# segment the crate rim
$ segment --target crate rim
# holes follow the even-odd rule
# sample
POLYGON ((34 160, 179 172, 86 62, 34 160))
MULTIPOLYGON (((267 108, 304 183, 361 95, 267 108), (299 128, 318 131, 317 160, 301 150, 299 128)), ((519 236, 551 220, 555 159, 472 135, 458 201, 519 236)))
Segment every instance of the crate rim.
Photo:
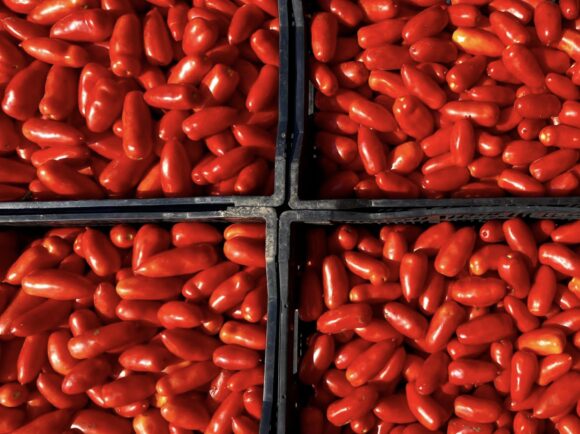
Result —
POLYGON ((0 202, 0 213, 5 214, 12 212, 20 213, 53 211, 57 212, 93 209, 97 208, 106 211, 110 209, 134 209, 140 207, 153 209, 164 207, 184 207, 202 209, 209 207, 224 208, 231 206, 240 207, 277 207, 283 205, 286 198, 287 186, 287 150, 289 143, 289 118, 291 107, 289 99, 290 65, 290 43, 291 39, 290 12, 287 0, 278 0, 279 20, 280 24, 279 49, 280 60, 279 71, 278 100, 278 119, 276 139, 276 149, 274 163, 274 190, 272 195, 266 196, 253 195, 249 196, 204 196, 177 198, 155 198, 139 199, 135 198, 90 200, 34 201, 29 200, 0 202))
POLYGON ((434 208, 428 209, 412 209, 404 211, 362 212, 356 211, 316 210, 289 210, 282 213, 279 220, 278 261, 279 292, 278 349, 277 434, 287 434, 288 406, 288 383, 289 373, 288 355, 291 350, 293 359, 298 357, 297 343, 299 322, 297 315, 290 316, 291 309, 297 311, 296 306, 290 306, 289 292, 292 224, 299 223, 310 225, 334 225, 344 223, 356 225, 361 224, 385 224, 408 223, 425 224, 413 222, 417 219, 427 219, 427 223, 434 224, 444 221, 475 222, 481 223, 485 219, 507 219, 515 217, 534 219, 546 218, 567 220, 580 219, 580 208, 549 207, 541 206, 515 207, 497 207, 434 208), (293 347, 289 348, 288 340, 291 317, 294 321, 293 347))
POLYGON ((431 224, 449 220, 459 221, 473 221, 477 218, 506 218, 517 217, 538 219, 545 215, 556 215, 555 219, 569 219, 580 218, 580 207, 547 206, 539 205, 531 205, 529 206, 487 206, 465 207, 445 207, 415 208, 404 210, 382 210, 378 209, 364 210, 336 210, 328 209, 288 210, 283 212, 280 217, 279 241, 282 241, 282 236, 289 231, 291 223, 322 224, 333 224, 343 222, 350 222, 354 224, 379 224, 412 223, 412 219, 427 219, 431 224), (494 215, 498 217, 486 217, 494 215))
MULTIPOLYGON (((505 206, 517 208, 530 206, 565 207, 575 207, 580 205, 580 196, 560 197, 515 197, 509 196, 498 198, 455 198, 433 199, 361 199, 357 198, 339 199, 298 199, 298 183, 291 181, 290 190, 290 195, 288 203, 292 210, 361 210, 365 209, 371 211, 385 209, 423 208, 460 207, 482 206, 497 207, 505 206)), ((292 162, 290 180, 298 179, 298 172, 292 169, 298 165, 292 162)))
POLYGON ((0 215, 0 229, 35 226, 39 228, 43 227, 72 225, 79 226, 91 224, 98 226, 112 225, 120 223, 166 223, 204 220, 210 222, 249 220, 264 220, 266 224, 266 274, 268 289, 268 311, 266 347, 264 364, 265 368, 262 416, 260 423, 260 434, 269 434, 275 419, 274 411, 276 410, 275 393, 276 388, 275 377, 277 366, 278 307, 279 299, 278 274, 276 258, 277 254, 278 226, 277 212, 272 208, 239 207, 234 209, 193 212, 146 211, 142 212, 104 212, 67 214, 61 213, 52 213, 21 215, 0 215))

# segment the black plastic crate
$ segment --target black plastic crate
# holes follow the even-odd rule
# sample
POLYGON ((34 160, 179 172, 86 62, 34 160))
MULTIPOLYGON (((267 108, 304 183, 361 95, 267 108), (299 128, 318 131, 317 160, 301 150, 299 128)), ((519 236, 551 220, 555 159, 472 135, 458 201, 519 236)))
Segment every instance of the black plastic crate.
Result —
POLYGON ((104 211, 145 208, 152 210, 162 210, 170 207, 174 210, 189 210, 193 209, 206 210, 226 209, 233 206, 256 207, 276 207, 281 205, 285 202, 286 194, 286 173, 288 141, 288 131, 290 106, 289 97, 289 87, 291 82, 290 55, 290 46, 291 42, 289 17, 290 13, 288 0, 278 0, 279 18, 280 24, 279 53, 280 57, 278 99, 278 121, 276 141, 276 149, 274 165, 274 190, 271 196, 203 196, 178 198, 122 199, 45 201, 32 201, 0 202, 0 213, 27 213, 52 211, 57 212, 89 212, 98 208, 104 211))
POLYGON ((339 224, 367 225, 404 224, 431 225, 444 221, 452 221, 468 223, 481 223, 493 219, 505 220, 511 218, 569 220, 580 219, 580 209, 551 207, 530 206, 514 208, 504 207, 490 207, 417 209, 406 211, 383 213, 369 213, 342 211, 307 211, 293 210, 284 212, 281 216, 279 230, 279 251, 278 255, 280 286, 280 304, 278 361, 277 434, 299 433, 299 409, 311 394, 311 387, 300 385, 298 378, 299 360, 306 348, 306 337, 315 330, 313 323, 306 323, 300 320, 298 314, 298 274, 305 257, 305 234, 307 227, 318 226, 327 227, 339 224))
POLYGON ((59 226, 110 226, 122 223, 132 224, 147 223, 167 224, 181 222, 195 221, 222 224, 240 222, 264 222, 266 226, 266 270, 268 297, 267 345, 264 364, 265 370, 263 404, 260 426, 260 434, 269 434, 275 424, 275 386, 278 322, 278 301, 279 295, 278 286, 276 256, 277 248, 277 215, 273 209, 265 208, 239 208, 234 210, 202 212, 155 212, 111 213, 63 214, 21 215, 0 215, 0 229, 22 229, 32 232, 59 226))
POLYGON ((314 110, 314 87, 309 83, 308 60, 310 49, 310 37, 306 16, 313 7, 311 3, 303 0, 292 0, 292 14, 294 54, 295 98, 293 110, 293 123, 290 127, 292 132, 289 151, 289 198, 288 202, 291 209, 322 209, 338 210, 378 208, 395 208, 402 209, 416 207, 445 207, 456 206, 460 207, 477 206, 574 206, 580 205, 580 197, 515 197, 459 199, 450 198, 438 199, 361 199, 357 198, 337 199, 320 199, 317 194, 320 181, 317 177, 318 171, 313 159, 313 141, 314 131, 312 117, 314 110))

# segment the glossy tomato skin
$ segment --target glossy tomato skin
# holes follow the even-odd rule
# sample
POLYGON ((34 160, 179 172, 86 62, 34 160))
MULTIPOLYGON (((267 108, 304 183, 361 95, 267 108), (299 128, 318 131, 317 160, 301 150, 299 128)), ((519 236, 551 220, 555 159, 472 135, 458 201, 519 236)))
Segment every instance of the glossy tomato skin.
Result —
POLYGON ((567 434, 572 433, 576 430, 580 429, 580 419, 575 415, 570 414, 561 419, 557 424, 557 428, 562 432, 567 434))
POLYGON ((10 81, 6 87, 2 104, 3 111, 9 116, 15 119, 22 121, 33 117, 44 92, 44 82, 48 74, 50 66, 45 63, 38 61, 34 61, 28 66, 17 73, 10 81), (36 83, 32 86, 27 88, 24 83, 36 83))
POLYGON ((512 358, 511 367, 511 377, 510 396, 515 401, 521 401, 529 396, 539 373, 539 365, 537 357, 533 353, 525 351, 517 351, 512 358))
POLYGON ((364 253, 354 252, 345 252, 343 255, 346 266, 349 270, 351 272, 359 277, 369 281, 373 284, 377 285, 385 283, 388 279, 390 273, 389 269, 382 261, 375 259, 364 253))
POLYGON ((84 199, 100 199, 104 197, 104 191, 93 180, 69 167, 66 164, 53 160, 44 163, 37 168, 37 175, 43 186, 60 197, 75 199, 83 198, 84 199))
POLYGON ((17 371, 17 379, 20 384, 26 384, 32 382, 40 372, 46 360, 48 338, 48 334, 46 332, 28 336, 25 338, 16 363, 17 371))
POLYGON ((18 257, 14 258, 14 262, 9 267, 6 271, 5 281, 10 284, 20 284, 23 277, 30 272, 55 266, 64 258, 61 254, 66 254, 66 250, 70 251, 70 246, 63 245, 61 248, 52 252, 42 245, 31 246, 22 252, 18 257))
POLYGON ((325 312, 317 321, 317 329, 323 333, 340 333, 345 331, 363 327, 369 324, 372 318, 372 310, 368 304, 362 303, 356 304, 346 304, 332 310, 325 312))
POLYGON ((447 374, 447 369, 450 359, 448 355, 441 351, 430 354, 425 361, 418 376, 417 376, 415 384, 418 392, 423 395, 429 395, 436 391, 436 389, 444 384, 447 374))
POLYGON ((85 406, 88 400, 86 395, 81 394, 71 395, 65 394, 61 389, 62 379, 61 375, 49 373, 42 373, 37 377, 36 384, 38 390, 46 399, 50 404, 59 409, 79 409, 85 406))
POLYGON ((409 408, 413 414, 422 425, 431 430, 436 430, 445 422, 448 417, 446 412, 440 404, 436 402, 434 398, 430 396, 425 396, 421 395, 416 391, 416 387, 414 383, 408 383, 405 388, 409 408))
POLYGON ((255 286, 255 279, 248 272, 238 272, 220 283, 210 296, 209 303, 212 309, 219 313, 222 313, 234 307, 238 304, 243 301, 246 296, 255 286))
POLYGON ((176 329, 174 330, 166 330, 161 333, 161 340, 166 348, 173 354, 183 359, 191 361, 201 361, 211 359, 213 351, 220 345, 214 338, 205 335, 195 330, 186 330, 176 329))
POLYGON ((402 258, 399 273, 403 295, 408 302, 419 297, 427 278, 428 262, 427 257, 421 253, 406 253, 402 258))
POLYGON ((83 252, 87 261, 95 273, 100 276, 106 276, 117 272, 121 267, 121 256, 116 248, 103 232, 88 228, 83 235, 83 252))
POLYGON ((505 238, 511 249, 519 252, 526 256, 534 267, 537 263, 537 256, 538 254, 536 242, 532 232, 526 224, 520 219, 515 218, 505 221, 502 226, 505 238))
POLYGON ((75 107, 79 74, 73 69, 54 65, 51 68, 47 75, 44 95, 39 104, 39 109, 42 114, 48 118, 61 121, 68 117, 73 111, 75 107))
POLYGON ((26 413, 20 409, 6 408, 2 408, 1 412, 2 416, 2 422, 0 425, 0 431, 6 433, 15 431, 21 426, 25 423, 26 413))
POLYGON ((502 338, 510 336, 514 331, 513 320, 506 314, 489 314, 473 319, 461 325, 457 329, 457 335, 460 342, 464 344, 475 345, 489 343, 502 338))
MULTIPOLYGON (((227 423, 228 428, 231 429, 231 422, 232 418, 240 415, 243 408, 242 395, 241 393, 232 393, 220 404, 211 418, 208 415, 203 421, 199 421, 203 427, 202 429, 210 430, 217 433, 223 432, 227 423)), ((192 426, 192 428, 196 428, 192 426)))
POLYGON ((149 397, 155 390, 155 379, 152 375, 144 374, 132 374, 103 385, 101 391, 105 408, 119 407, 130 404, 149 397))
POLYGON ((63 379, 62 388, 63 391, 68 394, 77 394, 82 393, 95 386, 102 384, 112 371, 110 363, 104 358, 96 358, 94 359, 88 359, 80 362, 71 369, 63 379))
POLYGON ((200 17, 193 19, 187 23, 183 31, 182 49, 188 55, 205 54, 216 42, 219 35, 217 29, 210 25, 208 21, 200 17))
POLYGON ((155 432, 162 434, 169 434, 169 427, 168 423, 161 415, 160 410, 156 409, 150 409, 145 412, 135 417, 132 424, 134 429, 136 433, 141 434, 151 434, 155 432))
POLYGON ((466 395, 463 395, 456 398, 454 405, 455 413, 462 418, 471 422, 482 423, 491 423, 499 418, 501 410, 501 406, 495 401, 466 395))
POLYGON ((403 335, 413 339, 420 339, 424 337, 427 331, 427 322, 423 316, 407 307, 408 306, 395 302, 385 304, 383 312, 390 325, 403 335))
POLYGON ((218 375, 219 370, 211 361, 207 361, 197 363, 181 368, 158 380, 156 387, 157 392, 166 395, 175 395, 186 392, 207 383, 218 375))
POLYGON ((122 113, 123 136, 123 146, 125 153, 129 158, 137 160, 147 158, 152 151, 153 146, 152 139, 152 123, 150 110, 146 104, 142 93, 138 91, 131 91, 125 96, 122 113))
POLYGON ((492 381, 497 376, 498 370, 492 363, 477 360, 467 359, 459 359, 451 362, 448 367, 449 383, 456 385, 460 385, 483 384, 492 381))
POLYGON ((151 335, 152 329, 145 324, 135 321, 128 321, 103 326, 95 330, 91 330, 71 339, 68 343, 69 352, 77 359, 86 359, 94 357, 112 349, 117 348, 132 343, 136 343, 147 339, 151 335))
POLYGON ((147 13, 143 25, 143 46, 146 58, 152 65, 166 65, 170 63, 172 59, 173 51, 168 27, 158 8, 154 8, 147 13))
POLYGON ((575 397, 576 393, 567 387, 571 385, 576 385, 579 376, 575 373, 568 373, 551 384, 540 396, 537 403, 534 406, 534 415, 536 418, 543 419, 561 414, 564 411, 577 399, 575 397))
POLYGON ((557 354, 546 356, 540 363, 538 380, 537 381, 539 385, 544 386, 550 383, 566 373, 571 367, 572 363, 572 359, 569 354, 563 353, 565 354, 557 354))
POLYGON ((116 22, 111 35, 110 46, 111 68, 114 74, 121 77, 128 76, 137 76, 141 71, 141 57, 143 46, 141 36, 142 32, 139 20, 137 16, 133 14, 124 14, 116 22))
POLYGON ((555 243, 546 243, 540 247, 539 252, 540 262, 545 265, 547 265, 554 269, 554 270, 569 276, 573 276, 576 272, 577 268, 580 264, 577 255, 564 245, 555 243))
POLYGON ((82 410, 76 414, 72 422, 72 427, 83 431, 105 429, 109 432, 116 434, 121 434, 131 431, 131 424, 128 420, 121 417, 98 410, 82 410))
POLYGON ((396 126, 395 120, 392 114, 381 105, 377 103, 369 101, 360 97, 354 100, 350 106, 349 111, 349 116, 353 121, 370 128, 376 129, 377 131, 384 132, 392 131, 396 126))
POLYGON ((135 270, 136 274, 150 278, 158 278, 178 276, 188 274, 192 274, 205 268, 214 265, 217 261, 217 253, 215 247, 208 244, 200 244, 186 247, 177 248, 164 251, 153 256, 144 261, 139 268, 135 270))
POLYGON ((67 272, 54 270, 44 270, 32 273, 25 277, 22 282, 23 289, 30 295, 40 296, 57 300, 70 300, 78 298, 84 298, 92 295, 95 286, 91 281, 84 277, 79 275, 67 272))
POLYGON ((66 330, 59 330, 51 333, 48 338, 47 345, 48 360, 52 368, 58 373, 64 376, 68 374, 71 370, 78 362, 69 352, 67 346, 68 341, 72 336, 70 332, 66 330))
POLYGON ((195 140, 199 140, 221 132, 235 123, 238 117, 238 111, 233 108, 222 106, 204 108, 183 121, 183 129, 188 138, 195 140), (207 124, 211 119, 220 120, 214 124, 207 124))
POLYGON ((452 301, 447 301, 440 306, 435 312, 427 330, 425 338, 426 343, 434 352, 445 347, 453 336, 456 329, 466 319, 466 311, 456 303, 452 301))
POLYGON ((506 311, 511 315, 515 322, 516 326, 520 331, 525 333, 538 327, 539 323, 538 319, 530 313, 527 309, 526 305, 519 299, 515 297, 510 295, 504 299, 504 303, 506 307, 506 311))
POLYGON ((23 404, 28 400, 28 391, 25 386, 18 383, 7 383, 0 387, 0 403, 5 407, 9 408, 13 408, 18 407, 23 404))
POLYGON ((390 341, 385 341, 374 344, 354 359, 347 369, 346 374, 346 378, 353 387, 358 387, 363 385, 375 376, 383 367, 393 354, 395 347, 394 343, 390 341))
POLYGON ((502 280, 493 278, 466 277, 453 282, 450 286, 450 297, 458 303, 469 306, 484 307, 493 305, 500 301, 505 295, 507 291, 505 283, 502 280))
POLYGON ((474 232, 471 228, 462 228, 454 234, 449 242, 443 249, 439 251, 435 260, 435 267, 440 273, 450 277, 457 275, 468 259, 474 245, 476 236, 474 232))
POLYGON ((563 348, 566 340, 564 332, 561 329, 548 325, 547 326, 536 329, 523 334, 518 338, 517 345, 518 349, 523 350, 527 349, 539 355, 559 354, 563 352, 563 348))
POLYGON ((62 18, 53 25, 50 31, 51 37, 77 42, 99 42, 107 39, 112 33, 114 23, 112 17, 104 11, 100 9, 93 9, 89 10, 81 10, 73 12, 69 15, 62 18))
POLYGON ((41 431, 48 433, 62 433, 69 425, 73 415, 71 411, 67 410, 56 410, 47 413, 23 425, 19 428, 13 431, 13 433, 20 434, 30 434, 41 431))
POLYGON ((89 60, 89 54, 84 48, 70 43, 49 38, 34 38, 23 41, 22 48, 31 56, 41 61, 51 64, 67 67, 80 68, 87 64, 89 60))
POLYGON ((203 429, 207 422, 208 415, 200 400, 195 402, 199 405, 191 409, 189 409, 186 402, 180 402, 184 400, 181 400, 174 399, 169 405, 162 407, 162 411, 165 418, 175 421, 168 426, 170 434, 180 434, 192 431, 186 427, 203 429))
POLYGON ((526 84, 532 87, 542 86, 544 79, 544 75, 536 59, 530 50, 523 46, 519 45, 512 45, 514 46, 507 47, 502 54, 502 59, 509 72, 517 76, 526 84))
POLYGON ((376 390, 370 386, 363 386, 356 389, 349 395, 335 402, 328 407, 327 412, 327 417, 333 425, 340 426, 347 424, 352 420, 360 417, 372 409, 378 396, 376 390))
POLYGON ((316 384, 331 364, 334 358, 335 348, 334 341, 331 336, 323 335, 318 335, 312 342, 309 347, 307 352, 301 362, 299 370, 299 377, 301 381, 307 384, 316 384))

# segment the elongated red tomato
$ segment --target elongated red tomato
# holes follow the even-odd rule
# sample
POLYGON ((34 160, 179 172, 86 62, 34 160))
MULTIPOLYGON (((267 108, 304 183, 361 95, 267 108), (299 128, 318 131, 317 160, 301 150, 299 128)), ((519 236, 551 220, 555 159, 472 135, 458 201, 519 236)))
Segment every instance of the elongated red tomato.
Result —
POLYGON ((77 394, 82 393, 93 387, 101 384, 108 376, 111 372, 111 365, 103 358, 95 358, 82 361, 73 367, 64 378, 61 386, 63 391, 68 394, 77 394))
POLYGON ((317 327, 320 332, 325 333, 337 333, 358 328, 363 327, 369 323, 372 317, 372 311, 369 305, 361 303, 356 304, 346 304, 324 313, 317 321, 317 327))
POLYGON ((147 157, 152 151, 153 146, 152 137, 151 115, 149 109, 146 105, 141 92, 135 91, 127 94, 124 101, 123 108, 122 122, 123 128, 123 146, 125 153, 129 158, 138 160, 147 157))
POLYGON ((447 417, 443 408, 433 397, 420 395, 416 390, 416 387, 414 383, 408 383, 405 389, 409 408, 413 414, 422 425, 431 430, 436 430, 444 423, 447 417))
POLYGON ((16 434, 31 434, 42 431, 50 434, 62 433, 69 425, 73 415, 71 411, 67 410, 54 410, 56 411, 51 411, 23 425, 12 432, 16 434))
POLYGON ((187 330, 178 329, 174 330, 166 330, 161 333, 161 340, 167 349, 173 354, 185 360, 194 361, 202 361, 211 359, 214 350, 219 346, 219 342, 215 339, 205 335, 200 332, 193 330, 187 330))
POLYGON ((457 330, 457 335, 460 342, 469 345, 474 345, 492 342, 499 339, 510 336, 513 332, 513 323, 510 317, 505 314, 488 314, 483 316, 473 319, 459 326, 457 330))
POLYGON ((37 177, 46 188, 54 193, 59 197, 72 199, 73 198, 77 199, 81 198, 86 199, 101 199, 104 195, 103 190, 92 180, 88 177, 78 172, 61 162, 52 160, 45 163, 38 167, 37 172, 37 177))
POLYGON ((135 272, 140 275, 147 277, 169 277, 195 273, 200 270, 215 264, 217 261, 217 255, 215 250, 212 246, 205 244, 200 244, 187 247, 177 248, 166 251, 155 255, 146 260, 135 272))
POLYGON ((238 392, 232 392, 219 406, 209 421, 205 432, 215 434, 227 432, 231 430, 232 419, 240 415, 243 409, 243 405, 242 394, 238 392))
POLYGON ((118 76, 137 76, 141 71, 141 56, 142 52, 141 27, 137 16, 133 14, 124 14, 116 22, 112 32, 110 44, 111 70, 118 76))
POLYGON ((568 387, 577 385, 579 378, 577 373, 568 373, 550 385, 540 396, 537 402, 534 406, 534 416, 541 419, 548 418, 562 413, 567 407, 576 402, 578 393, 577 390, 568 387))
POLYGON ((93 410, 82 410, 76 414, 72 422, 72 427, 80 430, 86 432, 96 431, 100 429, 105 429, 113 434, 123 434, 131 431, 131 427, 130 422, 122 417, 110 414, 103 411, 93 410))
POLYGON ((18 359, 16 363, 17 369, 17 378, 20 384, 24 384, 32 382, 40 372, 42 366, 46 360, 46 354, 48 339, 48 333, 39 333, 41 334, 31 335, 25 338, 23 345, 18 356, 18 359))
POLYGON ((377 392, 370 386, 363 386, 356 389, 348 396, 331 404, 327 410, 327 416, 329 420, 333 425, 340 426, 344 425, 357 418, 362 416, 372 409, 377 399, 377 392))
POLYGON ((34 61, 28 66, 17 73, 11 78, 6 87, 4 98, 2 102, 2 110, 10 117, 23 121, 33 116, 36 111, 36 107, 42 97, 44 80, 48 74, 49 66, 41 61, 34 61), (38 79, 36 85, 26 90, 25 85, 31 79, 36 76, 38 79))
POLYGON ((199 399, 187 397, 174 397, 161 407, 161 414, 165 420, 169 421, 172 425, 177 427, 182 430, 189 429, 203 430, 207 426, 209 419, 208 411, 204 403, 199 399))
POLYGON ((27 276, 23 280, 22 284, 23 290, 30 295, 60 300, 69 300, 91 296, 95 286, 91 281, 84 277, 79 275, 67 272, 54 270, 48 270, 44 271, 38 271, 27 276))
POLYGON ((462 228, 452 235, 452 236, 445 247, 439 251, 435 260, 435 267, 440 273, 450 277, 457 275, 459 272, 467 262, 473 248, 475 241, 475 234, 472 228, 462 228))
POLYGON ((113 382, 104 384, 101 389, 104 405, 107 408, 123 406, 146 398, 153 394, 155 387, 155 380, 153 376, 145 375, 134 374, 121 378, 113 382))
POLYGON ((386 156, 383 145, 373 131, 366 127, 361 125, 358 130, 358 151, 360 155, 366 171, 370 175, 374 175, 385 170, 387 165, 386 156))
POLYGON ((95 330, 91 330, 71 339, 68 343, 68 348, 71 355, 78 359, 85 359, 94 357, 112 349, 121 347, 128 344, 141 342, 147 339, 151 334, 151 329, 145 325, 136 321, 130 322, 125 322, 115 323, 101 327, 95 330))
POLYGON ((226 241, 223 248, 224 254, 229 260, 237 264, 252 267, 264 268, 266 264, 266 259, 264 251, 264 240, 259 240, 251 239, 243 237, 238 237, 226 241))

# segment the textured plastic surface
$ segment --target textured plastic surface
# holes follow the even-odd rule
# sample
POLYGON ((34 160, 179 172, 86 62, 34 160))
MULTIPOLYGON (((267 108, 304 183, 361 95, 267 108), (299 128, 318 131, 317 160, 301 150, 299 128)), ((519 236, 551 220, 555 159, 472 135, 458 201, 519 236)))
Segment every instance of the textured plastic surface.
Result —
POLYGON ((276 262, 277 240, 277 218, 276 213, 273 209, 263 208, 239 208, 234 210, 224 211, 198 212, 148 212, 114 213, 60 214, 28 215, 0 215, 0 230, 10 227, 34 230, 59 226, 108 226, 123 223, 133 224, 144 223, 153 223, 166 224, 189 221, 200 221, 221 224, 232 222, 266 222, 266 269, 268 296, 267 346, 265 356, 265 372, 262 417, 260 424, 260 434, 268 434, 275 419, 273 414, 274 408, 274 395, 277 346, 278 308, 278 286, 276 262))
POLYGON ((422 224, 434 224, 445 220, 469 223, 479 223, 492 219, 505 219, 516 217, 531 219, 543 219, 568 220, 580 218, 580 209, 530 206, 510 209, 509 207, 480 207, 445 209, 418 209, 398 212, 380 213, 362 213, 342 211, 287 211, 281 215, 279 229, 279 250, 278 254, 280 285, 280 301, 278 369, 278 399, 277 434, 294 433, 299 432, 298 422, 299 416, 298 409, 311 394, 311 387, 300 386, 297 375, 299 358, 305 349, 305 337, 314 330, 314 324, 301 322, 298 316, 298 301, 296 273, 304 259, 304 227, 309 225, 360 224, 394 224, 399 223, 422 224))
POLYGON ((315 177, 319 172, 314 164, 313 153, 313 134, 311 116, 314 112, 313 98, 315 89, 310 85, 307 72, 307 58, 309 51, 309 34, 304 14, 308 12, 308 2, 301 0, 292 0, 294 57, 295 93, 295 102, 293 112, 293 121, 289 153, 289 206, 293 209, 335 209, 396 208, 426 207, 477 206, 576 206, 580 204, 580 197, 543 197, 535 198, 513 197, 465 199, 360 199, 356 198, 340 199, 317 199, 319 180, 315 177))
POLYGON ((0 213, 17 212, 55 211, 62 212, 66 210, 83 212, 98 208, 104 211, 140 208, 159 210, 170 207, 174 209, 181 208, 205 210, 212 209, 225 209, 230 206, 261 207, 277 207, 284 203, 286 196, 286 173, 288 141, 288 120, 290 108, 289 98, 290 72, 290 39, 289 8, 287 0, 278 0, 280 27, 280 38, 279 43, 280 51, 279 86, 278 108, 279 113, 276 143, 276 151, 274 165, 274 193, 270 196, 207 196, 176 198, 126 199, 82 200, 47 201, 34 201, 0 202, 0 213))

